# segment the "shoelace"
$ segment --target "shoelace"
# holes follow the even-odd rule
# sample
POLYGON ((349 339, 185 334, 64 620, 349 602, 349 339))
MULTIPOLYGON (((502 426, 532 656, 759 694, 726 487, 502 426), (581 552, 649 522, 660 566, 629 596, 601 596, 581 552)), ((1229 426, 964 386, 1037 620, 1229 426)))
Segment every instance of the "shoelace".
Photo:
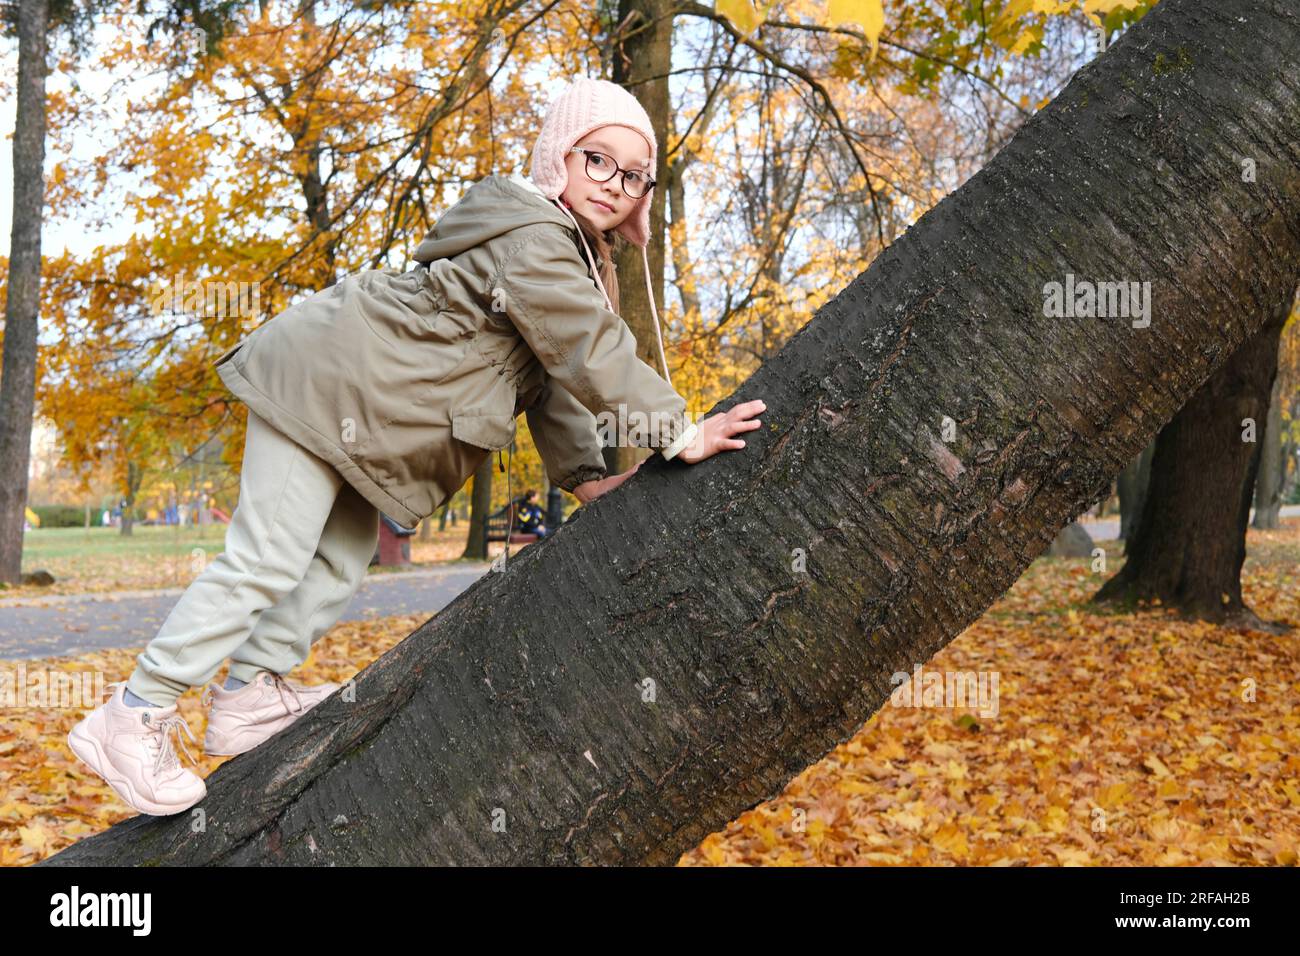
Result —
MULTIPOLYGON (((165 769, 177 770, 181 769, 179 758, 174 750, 171 732, 182 729, 192 742, 195 739, 185 719, 176 713, 156 721, 150 721, 148 710, 142 716, 142 721, 156 731, 148 740, 149 749, 155 753, 154 773, 157 773, 165 769)), ((192 765, 197 763, 194 758, 177 733, 176 739, 192 765)))
POLYGON ((304 708, 298 689, 281 675, 274 672, 269 672, 269 676, 272 681, 274 686, 279 690, 282 702, 284 702, 286 709, 296 713, 300 713, 304 712, 304 708), (285 700, 285 692, 287 689, 294 697, 298 709, 294 711, 285 700))
MULTIPOLYGON (((305 710, 298 688, 289 682, 281 675, 271 672, 266 672, 265 678, 259 677, 259 682, 269 678, 271 684, 279 690, 282 701, 287 710, 301 714, 305 710), (289 704, 285 697, 285 690, 293 695, 296 706, 296 710, 289 704)), ((204 707, 209 707, 213 699, 213 684, 207 684, 201 696, 201 702, 204 707)))
MULTIPOLYGON (((144 708, 141 718, 142 722, 151 727, 154 733, 150 735, 146 745, 155 755, 154 773, 164 769, 180 769, 180 761, 172 743, 171 732, 182 729, 192 742, 197 742, 185 720, 177 713, 157 721, 151 721, 149 717, 150 711, 144 708)), ((177 734, 176 740, 192 765, 197 765, 197 761, 177 734)), ((108 686, 115 688, 128 682, 124 681, 113 681, 108 686)))

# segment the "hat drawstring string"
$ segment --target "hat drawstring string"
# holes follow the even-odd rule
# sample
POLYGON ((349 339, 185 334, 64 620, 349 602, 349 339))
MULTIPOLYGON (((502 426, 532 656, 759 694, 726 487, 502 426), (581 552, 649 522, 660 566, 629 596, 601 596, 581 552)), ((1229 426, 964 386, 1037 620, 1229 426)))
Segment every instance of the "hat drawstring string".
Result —
MULTIPOLYGON (((513 519, 514 509, 512 497, 512 467, 503 468, 507 475, 507 517, 508 523, 504 549, 503 563, 507 561, 510 553, 509 548, 513 531, 513 519)), ((514 440, 512 439, 506 450, 507 457, 510 458, 513 450, 514 440)), ((498 449, 498 466, 501 467, 501 449, 498 449)))
POLYGON ((671 379, 668 368, 654 295, 646 248, 642 245, 641 250, 643 262, 645 285, 655 327, 658 348, 665 377, 671 388, 671 379))

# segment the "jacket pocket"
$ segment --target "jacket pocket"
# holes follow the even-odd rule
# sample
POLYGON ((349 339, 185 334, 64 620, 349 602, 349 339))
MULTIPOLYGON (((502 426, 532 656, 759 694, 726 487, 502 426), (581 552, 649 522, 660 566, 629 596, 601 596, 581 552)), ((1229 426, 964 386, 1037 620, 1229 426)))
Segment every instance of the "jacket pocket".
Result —
POLYGON ((509 445, 516 435, 516 421, 513 414, 469 409, 452 415, 452 437, 477 447, 489 450, 497 450, 509 445))

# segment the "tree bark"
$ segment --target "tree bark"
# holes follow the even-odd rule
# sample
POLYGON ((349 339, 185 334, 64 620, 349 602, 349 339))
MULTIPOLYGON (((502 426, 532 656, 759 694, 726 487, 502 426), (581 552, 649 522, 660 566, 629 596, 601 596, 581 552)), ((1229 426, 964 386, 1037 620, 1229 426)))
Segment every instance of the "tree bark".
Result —
POLYGON ((765 399, 763 427, 746 435, 747 448, 691 466, 653 456, 635 476, 473 586, 358 677, 262 747, 229 761, 211 776, 203 804, 174 818, 134 818, 49 858, 45 864, 669 864, 854 733, 892 694, 891 674, 913 671, 978 617, 1264 321, 1280 264, 1300 254, 1300 97, 1291 72, 1300 40, 1300 14, 1292 0, 1164 0, 1088 66, 983 169, 924 216, 831 301, 724 404, 765 399), (1045 285, 1066 275, 1152 281, 1151 326, 1135 329, 1127 318, 1044 318, 1045 285), (1245 183, 1238 172, 1242 153, 1256 160, 1259 180, 1245 183), (953 441, 941 440, 944 413, 958 423, 953 441))
POLYGON ((1263 530, 1272 530, 1280 527, 1281 495, 1284 472, 1284 449, 1282 433, 1283 423, 1281 410, 1282 398, 1281 389, 1282 381, 1281 376, 1275 375, 1269 399, 1268 411, 1261 441, 1259 470, 1255 487, 1253 527, 1263 530))
POLYGON ((1163 430, 1156 441, 1146 499, 1136 532, 1127 543, 1125 565, 1095 594, 1094 601, 1126 604, 1156 602, 1197 618, 1262 628, 1267 626, 1244 606, 1240 580, 1251 500, 1257 474, 1270 393, 1276 373, 1280 332, 1290 311, 1298 274, 1292 271, 1289 283, 1285 276, 1263 326, 1219 368, 1163 430))
POLYGON ((31 434, 34 410, 41 269, 41 233, 44 205, 43 165, 45 152, 48 0, 26 0, 18 5, 18 69, 15 124, 12 152, 13 180, 12 220, 8 266, 2 364, 0 368, 0 584, 20 584, 24 525, 29 479, 31 434))

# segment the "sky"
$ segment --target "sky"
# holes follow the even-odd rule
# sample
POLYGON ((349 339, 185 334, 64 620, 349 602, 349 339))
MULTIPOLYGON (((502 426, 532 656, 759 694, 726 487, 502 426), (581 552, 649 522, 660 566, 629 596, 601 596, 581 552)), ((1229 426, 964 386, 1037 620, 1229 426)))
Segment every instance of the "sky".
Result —
MULTIPOLYGON (((42 253, 47 256, 57 256, 66 249, 76 254, 84 254, 103 244, 123 241, 130 236, 136 224, 125 219, 102 230, 91 230, 77 222, 47 222, 42 231, 42 253)), ((8 256, 12 223, 13 160, 12 156, 16 101, 11 91, 6 90, 0 111, 0 255, 8 256)), ((78 72, 78 80, 82 89, 106 102, 120 101, 121 92, 110 94, 110 85, 115 77, 105 71, 83 67, 78 72)), ((5 38, 0 41, 0 73, 6 76, 9 85, 16 85, 18 62, 16 38, 5 38)), ((91 159, 98 153, 103 137, 112 131, 105 129, 97 131, 97 136, 78 138, 73 155, 80 159, 91 159)), ((59 162, 69 157, 54 150, 54 145, 47 136, 44 167, 47 178, 59 162)), ((68 75, 53 69, 47 78, 47 92, 70 90, 68 75)), ((56 64, 58 51, 51 51, 49 61, 56 64)), ((104 27, 98 27, 95 36, 102 37, 104 27)))

